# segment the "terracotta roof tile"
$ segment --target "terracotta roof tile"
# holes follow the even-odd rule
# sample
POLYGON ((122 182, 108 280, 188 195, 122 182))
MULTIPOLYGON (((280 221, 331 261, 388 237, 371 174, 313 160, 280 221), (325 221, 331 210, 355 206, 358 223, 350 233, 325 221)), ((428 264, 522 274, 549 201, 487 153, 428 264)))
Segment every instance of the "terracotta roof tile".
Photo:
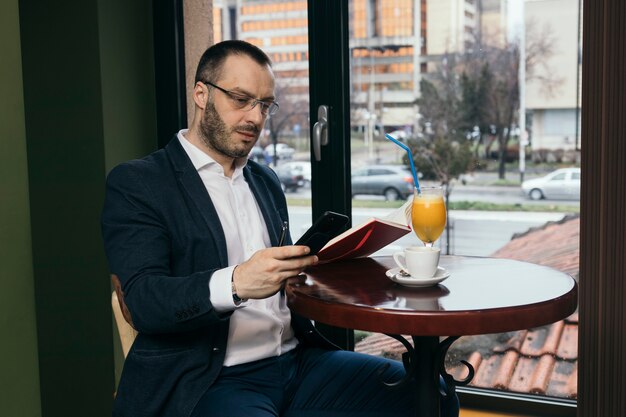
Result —
POLYGON ((538 360, 530 381, 529 388, 527 392, 541 394, 545 394, 555 365, 555 358, 550 355, 544 355, 538 360))
POLYGON ((547 395, 568 398, 576 398, 577 394, 577 362, 558 361, 551 376, 546 393, 547 395))
POLYGON ((540 356, 546 354, 555 352, 559 344, 564 325, 563 320, 552 325, 536 328, 528 332, 524 342, 521 347, 520 352, 522 355, 529 356, 540 356))
POLYGON ((503 388, 516 392, 538 393, 543 394, 547 386, 546 367, 551 368, 552 363, 544 361, 539 367, 541 361, 535 358, 519 357, 519 358, 509 385, 503 388))
POLYGON ((516 332, 504 343, 497 345, 493 348, 493 353, 503 353, 508 350, 513 349, 519 352, 521 349, 523 343, 525 342, 528 331, 526 330, 516 332))
POLYGON ((569 376, 566 387, 563 391, 563 397, 577 398, 578 366, 578 362, 574 362, 571 366, 572 371, 569 376))
MULTIPOLYGON (((492 388, 524 393, 534 393, 565 398, 577 398, 578 323, 579 316, 577 311, 564 320, 547 326, 499 335, 466 336, 460 339, 450 348, 446 364, 448 372, 457 379, 463 379, 467 374, 466 368, 457 361, 464 359, 471 363, 476 372, 470 385, 485 388, 492 388)), ((579 218, 576 214, 555 223, 551 222, 514 237, 509 243, 497 251, 493 256, 520 260, 548 266, 565 272, 577 279, 579 268, 579 218)), ((405 349, 400 343, 384 335, 374 334, 357 343, 356 351, 399 359, 405 349)))
MULTIPOLYGON (((405 350, 401 343, 392 338, 385 335, 380 334, 378 335, 370 336, 367 338, 365 344, 363 341, 357 344, 358 348, 354 349, 359 352, 376 356, 395 357, 393 358, 399 359, 405 350)), ((406 339, 410 341, 410 337, 406 339)))
MULTIPOLYGON (((509 385, 518 363, 519 355, 516 351, 507 351, 502 357, 498 371, 493 378, 493 387, 497 389, 506 389, 509 385)), ((490 358, 498 357, 501 355, 495 355, 490 358)), ((483 370, 479 368, 479 370, 483 370)))
MULTIPOLYGON (((517 356, 516 352, 508 352, 503 355, 494 355, 487 358, 482 358, 482 360, 479 367, 475 369, 476 373, 470 385, 482 386, 486 386, 498 389, 504 388, 509 385, 509 380, 514 369, 517 356)), ((458 365, 454 368, 456 373, 458 373, 458 368, 462 366, 458 365)))
POLYGON ((578 359, 578 323, 574 324, 569 324, 565 325, 556 353, 557 357, 567 360, 572 361, 578 359))
POLYGON ((579 269, 579 238, 580 218, 575 215, 565 217, 561 222, 549 222, 541 228, 534 228, 523 234, 515 235, 512 240, 493 254, 494 257, 515 259, 552 267, 567 273, 577 278, 579 269))
MULTIPOLYGON (((463 380, 468 376, 468 372, 466 366, 458 365, 451 368, 448 368, 447 371, 450 375, 452 375, 455 380, 463 380)), ((479 369, 483 360, 482 355, 478 352, 473 352, 467 360, 470 364, 475 370, 479 369)))

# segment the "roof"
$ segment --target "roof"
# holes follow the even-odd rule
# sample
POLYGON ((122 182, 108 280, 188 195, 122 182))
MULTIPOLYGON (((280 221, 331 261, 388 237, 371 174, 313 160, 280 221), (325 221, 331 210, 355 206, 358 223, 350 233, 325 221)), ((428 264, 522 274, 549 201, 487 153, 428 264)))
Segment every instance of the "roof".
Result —
MULTIPOLYGON (((578 311, 569 317, 556 323, 532 329, 493 335, 465 336, 456 341, 449 350, 446 360, 447 370, 457 379, 462 379, 466 374, 465 367, 459 364, 458 360, 466 360, 475 368, 475 375, 470 386, 524 393, 542 394, 564 398, 577 398, 578 330, 578 311)), ((579 236, 580 220, 577 214, 556 222, 550 222, 539 228, 530 229, 527 233, 514 236, 511 241, 491 256, 526 261, 555 268, 571 275, 578 281, 579 269, 579 236)), ((400 359, 405 349, 400 343, 384 335, 374 334, 357 343, 355 351, 400 359)))

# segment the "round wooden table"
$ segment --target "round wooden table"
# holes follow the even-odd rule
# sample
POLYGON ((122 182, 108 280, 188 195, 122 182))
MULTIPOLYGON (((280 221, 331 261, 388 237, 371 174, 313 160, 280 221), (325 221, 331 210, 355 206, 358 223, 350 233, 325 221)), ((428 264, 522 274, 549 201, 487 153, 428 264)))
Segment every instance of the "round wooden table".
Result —
POLYGON ((304 275, 290 279, 286 288, 288 304, 292 311, 316 321, 338 327, 385 333, 401 341, 407 348, 404 364, 407 371, 406 379, 389 385, 415 381, 419 405, 418 416, 439 416, 439 395, 453 395, 455 385, 468 383, 474 373, 469 364, 470 377, 463 381, 455 381, 445 371, 443 364, 448 347, 459 337, 465 335, 497 333, 535 327, 555 322, 573 313, 577 306, 577 284, 571 276, 551 268, 514 260, 476 257, 442 256, 439 264, 450 272, 450 277, 438 285, 422 288, 407 287, 392 282, 384 273, 396 265, 391 257, 364 258, 321 265, 308 269, 304 275), (440 374, 448 386, 448 393, 440 393, 440 374), (412 335, 413 347, 400 335, 412 335), (439 341, 440 336, 449 336, 443 342, 439 341))

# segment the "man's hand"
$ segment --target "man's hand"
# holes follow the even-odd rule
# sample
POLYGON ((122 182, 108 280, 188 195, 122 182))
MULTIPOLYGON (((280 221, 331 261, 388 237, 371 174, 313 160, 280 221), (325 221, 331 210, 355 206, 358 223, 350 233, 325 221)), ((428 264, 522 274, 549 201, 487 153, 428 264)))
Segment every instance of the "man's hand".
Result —
POLYGON ((243 299, 261 299, 266 298, 278 292, 285 280, 301 273, 306 267, 316 264, 318 260, 317 256, 307 256, 310 250, 307 246, 285 246, 283 247, 273 247, 257 251, 250 259, 236 267, 233 274, 233 278, 238 296, 243 299))

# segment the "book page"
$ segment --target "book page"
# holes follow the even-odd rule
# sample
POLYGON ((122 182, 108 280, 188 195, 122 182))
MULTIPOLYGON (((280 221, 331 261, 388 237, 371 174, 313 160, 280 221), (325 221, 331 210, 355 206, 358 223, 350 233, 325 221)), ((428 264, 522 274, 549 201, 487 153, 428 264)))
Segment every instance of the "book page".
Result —
POLYGON ((411 195, 403 205, 386 216, 381 219, 389 222, 398 223, 404 225, 409 225, 411 222, 411 213, 413 197, 411 195))
POLYGON ((400 228, 406 230, 406 229, 411 230, 411 215, 412 201, 413 197, 411 196, 402 206, 381 218, 370 218, 363 222, 345 231, 329 241, 323 248, 327 248, 339 241, 356 232, 363 228, 369 227, 374 222, 378 222, 400 228))

